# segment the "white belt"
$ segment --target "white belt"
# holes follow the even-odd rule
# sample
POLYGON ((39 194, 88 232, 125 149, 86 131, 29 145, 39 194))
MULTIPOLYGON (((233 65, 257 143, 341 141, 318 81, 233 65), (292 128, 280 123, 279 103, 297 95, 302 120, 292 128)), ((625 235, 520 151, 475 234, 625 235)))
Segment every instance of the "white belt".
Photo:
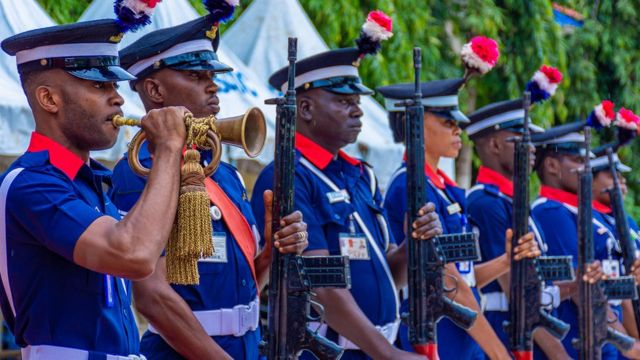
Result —
MULTIPOLYGON (((382 334, 389 342, 391 345, 395 342, 400 324, 400 319, 382 326, 375 326, 376 330, 382 334)), ((359 350, 360 348, 345 337, 340 335, 338 339, 338 345, 345 350, 359 350)), ((322 324, 318 322, 309 322, 309 328, 313 331, 315 331, 321 335, 326 337, 327 328, 327 324, 322 324)))
MULTIPOLYGON (((501 292, 492 292, 490 293, 484 294, 485 302, 485 306, 484 311, 496 311, 507 312, 509 309, 509 302, 505 294, 501 292)), ((541 294, 541 302, 543 306, 549 310, 552 308, 557 308, 560 304, 560 291, 558 286, 545 286, 544 290, 541 294)))
MULTIPOLYGON (((231 335, 240 337, 250 331, 257 330, 259 323, 259 300, 257 299, 247 305, 237 305, 230 309, 223 309, 203 311, 193 311, 194 315, 209 336, 226 336, 231 335)), ((150 323, 148 330, 153 333, 160 334, 150 323)))
POLYGON ((561 300, 559 287, 554 285, 545 286, 544 290, 541 295, 541 301, 542 305, 546 307, 549 310, 559 307, 561 300))
MULTIPOLYGON (((63 347, 48 345, 38 345, 34 346, 30 346, 21 349, 22 360, 50 360, 54 359, 77 360, 89 360, 89 351, 72 348, 63 347)), ((143 355, 129 355, 127 356, 111 355, 106 354, 106 360, 147 360, 143 355)))
POLYGON ((476 287, 475 271, 473 262, 469 261, 465 261, 463 262, 456 263, 456 266, 460 275, 465 282, 469 287, 476 287), (463 266, 464 270, 460 271, 463 266))
POLYGON ((484 311, 496 311, 507 312, 509 308, 509 302, 505 294, 501 292, 492 292, 483 295, 485 302, 485 306, 484 311))

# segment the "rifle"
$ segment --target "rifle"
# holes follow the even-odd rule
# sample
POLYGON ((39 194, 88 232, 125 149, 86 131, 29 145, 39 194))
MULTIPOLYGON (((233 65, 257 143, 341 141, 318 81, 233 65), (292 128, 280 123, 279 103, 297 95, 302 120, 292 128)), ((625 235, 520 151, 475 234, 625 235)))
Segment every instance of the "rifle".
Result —
MULTIPOLYGON (((625 270, 628 274, 637 257, 637 250, 635 241, 630 234, 628 221, 624 207, 623 198, 617 174, 616 165, 613 156, 613 150, 610 146, 607 150, 607 155, 611 173, 613 177, 613 188, 607 189, 607 193, 609 194, 615 220, 616 231, 623 255, 623 262, 625 270)), ((634 299, 632 301, 636 327, 640 332, 640 300, 634 299)), ((640 287, 636 287, 638 293, 640 293, 640 287)))
POLYGON ((520 238, 529 232, 529 199, 530 153, 531 139, 529 127, 530 92, 526 91, 523 98, 524 118, 524 132, 522 137, 516 137, 511 140, 514 144, 514 167, 513 182, 514 186, 513 207, 513 236, 511 243, 510 286, 509 307, 510 313, 509 321, 505 321, 505 329, 509 337, 510 350, 516 360, 533 360, 533 332, 541 326, 558 339, 564 338, 569 330, 569 325, 550 315, 543 309, 542 298, 544 281, 573 280, 572 256, 539 257, 535 259, 527 258, 515 261, 515 249, 520 238))
POLYGON ((584 167, 578 171, 579 180, 578 189, 578 216, 577 220, 578 240, 578 266, 579 294, 578 318, 579 324, 579 338, 573 340, 573 344, 579 351, 579 360, 593 360, 601 359, 601 348, 607 341, 623 352, 630 350, 634 343, 634 339, 613 329, 608 326, 607 311, 609 307, 607 300, 637 298, 635 282, 634 278, 630 276, 625 276, 614 279, 601 280, 591 284, 582 280, 583 275, 586 271, 586 266, 594 261, 594 248, 592 222, 592 175, 590 163, 590 128, 585 128, 585 144, 584 167))
MULTIPOLYGON (((273 248, 270 273, 270 289, 268 297, 268 327, 262 349, 269 360, 294 360, 302 350, 309 350, 318 358, 324 360, 339 359, 344 351, 340 347, 308 328, 308 322, 316 320, 310 316, 311 289, 323 287, 349 288, 351 283, 349 262, 346 256, 329 256, 305 257, 293 254, 282 254, 273 248)), ((275 154, 274 161, 274 187, 272 235, 280 229, 280 219, 285 214, 293 212, 295 164, 295 130, 296 112, 295 67, 297 48, 297 38, 289 38, 288 49, 289 70, 288 77, 288 90, 283 98, 269 99, 264 103, 277 105, 275 154)))
MULTIPOLYGON (((468 308, 458 304, 446 297, 444 285, 444 264, 455 261, 477 260, 479 253, 475 236, 471 233, 445 235, 429 240, 420 240, 412 238, 409 230, 408 239, 408 251, 409 255, 408 268, 409 313, 402 316, 408 320, 409 338, 417 353, 425 355, 431 360, 438 359, 436 339, 436 325, 439 319, 445 316, 462 328, 470 328, 478 314, 468 308)), ((414 98, 398 104, 406 108, 405 118, 407 160, 407 185, 408 223, 412 224, 417 220, 419 211, 426 202, 424 166, 424 112, 420 82, 421 62, 421 48, 414 48, 415 90, 414 98)))

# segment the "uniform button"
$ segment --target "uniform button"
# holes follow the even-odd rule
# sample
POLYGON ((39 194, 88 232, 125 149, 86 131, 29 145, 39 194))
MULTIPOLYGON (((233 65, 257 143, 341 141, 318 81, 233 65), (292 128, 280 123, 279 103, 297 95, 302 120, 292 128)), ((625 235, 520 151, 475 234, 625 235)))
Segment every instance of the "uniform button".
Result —
POLYGON ((128 313, 125 308, 124 310, 123 308, 122 312, 124 317, 127 318, 128 318, 128 313))
POLYGON ((340 217, 338 214, 334 214, 334 219, 339 220, 340 218, 340 217))
POLYGON ((241 283, 244 288, 246 285, 246 280, 244 279, 242 279, 241 283))

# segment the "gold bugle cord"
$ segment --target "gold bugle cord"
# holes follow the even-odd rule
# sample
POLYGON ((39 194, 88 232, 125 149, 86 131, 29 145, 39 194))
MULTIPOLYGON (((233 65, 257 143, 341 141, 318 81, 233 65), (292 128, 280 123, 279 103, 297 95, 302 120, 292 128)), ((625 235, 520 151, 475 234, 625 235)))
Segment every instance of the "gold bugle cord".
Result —
POLYGON ((140 127, 141 125, 141 121, 136 119, 131 118, 127 118, 121 115, 115 115, 112 119, 112 124, 116 127, 127 126, 131 126, 140 127))

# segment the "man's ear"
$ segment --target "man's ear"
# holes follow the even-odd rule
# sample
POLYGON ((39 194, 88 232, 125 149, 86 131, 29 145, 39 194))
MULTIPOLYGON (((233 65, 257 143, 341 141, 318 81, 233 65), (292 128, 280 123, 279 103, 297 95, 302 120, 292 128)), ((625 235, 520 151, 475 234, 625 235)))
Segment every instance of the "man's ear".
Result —
POLYGON ((546 176, 554 176, 560 178, 561 166, 560 159, 551 156, 547 156, 544 160, 543 164, 544 168, 545 173, 546 171, 546 176))
POLYGON ((503 140, 496 136, 490 136, 488 143, 488 148, 491 155, 497 156, 503 151, 504 151, 503 147, 504 147, 502 142, 503 140))
POLYGON ((51 114, 57 114, 60 110, 60 106, 62 103, 62 97, 59 90, 49 86, 42 85, 35 88, 34 92, 33 97, 39 107, 44 111, 51 114))
POLYGON ((141 94, 151 102, 156 104, 160 104, 164 103, 164 93, 162 85, 159 81, 152 77, 148 77, 143 79, 141 84, 136 85, 139 94, 141 90, 143 93, 141 94))
POLYGON ((308 123, 312 122, 313 116, 314 104, 313 100, 309 97, 304 95, 299 96, 298 105, 297 112, 298 110, 298 118, 308 123))

